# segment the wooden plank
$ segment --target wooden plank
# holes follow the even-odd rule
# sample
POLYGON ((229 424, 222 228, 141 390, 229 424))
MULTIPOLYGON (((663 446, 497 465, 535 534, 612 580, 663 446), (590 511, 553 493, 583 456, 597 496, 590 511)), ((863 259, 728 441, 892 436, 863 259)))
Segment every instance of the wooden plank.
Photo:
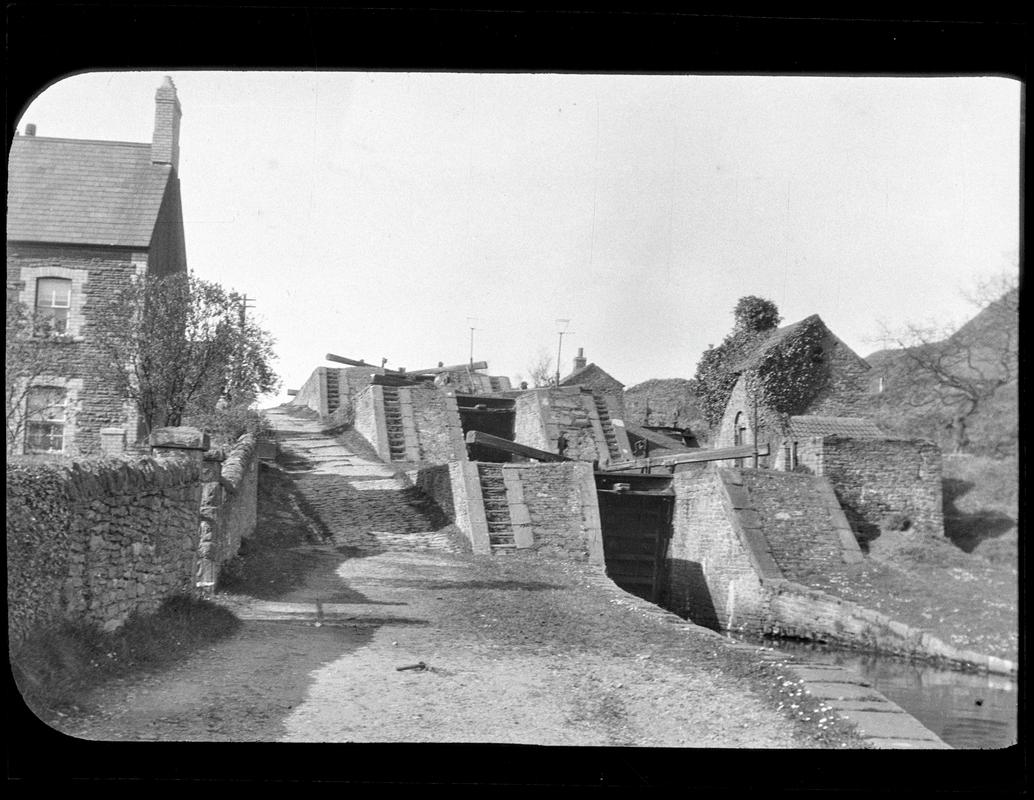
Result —
POLYGON ((652 467, 671 466, 679 464, 748 458, 755 455, 766 456, 771 452, 768 443, 758 444, 756 451, 754 445, 746 445, 728 448, 712 449, 703 449, 698 452, 618 462, 613 462, 603 471, 609 474, 613 471, 618 471, 652 467))
POLYGON ((539 461, 552 462, 561 462, 574 460, 563 456, 534 448, 478 431, 469 431, 466 436, 466 445, 477 445, 500 451, 528 457, 539 461))
POLYGON ((421 375, 435 375, 444 372, 457 372, 467 370, 479 370, 488 368, 487 362, 481 361, 470 363, 466 363, 457 365, 436 367, 427 369, 413 370, 408 374, 421 375))

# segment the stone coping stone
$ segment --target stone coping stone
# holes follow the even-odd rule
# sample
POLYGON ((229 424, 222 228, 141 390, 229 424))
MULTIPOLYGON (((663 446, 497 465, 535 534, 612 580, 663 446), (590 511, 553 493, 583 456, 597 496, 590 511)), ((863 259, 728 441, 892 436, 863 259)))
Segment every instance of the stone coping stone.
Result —
POLYGON ((856 701, 871 698, 883 698, 880 694, 868 686, 860 683, 830 682, 807 682, 806 689, 814 697, 825 700, 834 700, 856 701))
POLYGON ((924 742, 941 742, 936 735, 907 713, 860 710, 841 710, 840 714, 856 724, 865 738, 876 739, 914 740, 920 745, 924 742))
POLYGON ((904 709, 891 701, 881 697, 874 699, 852 699, 848 700, 826 699, 826 704, 831 707, 840 711, 868 711, 886 713, 907 713, 904 709))
POLYGON ((918 749, 926 750, 935 749, 943 749, 948 750, 955 749, 942 741, 936 740, 920 740, 884 738, 882 739, 870 739, 870 746, 875 749, 918 749))
POLYGON ((818 666, 800 666, 795 664, 790 666, 799 677, 806 682, 852 684, 868 687, 873 685, 852 670, 835 666, 822 667, 818 666))
POLYGON ((184 427, 168 427, 155 429, 149 436, 148 441, 151 447, 183 449, 206 451, 210 450, 210 439, 208 434, 196 428, 182 426, 184 427))

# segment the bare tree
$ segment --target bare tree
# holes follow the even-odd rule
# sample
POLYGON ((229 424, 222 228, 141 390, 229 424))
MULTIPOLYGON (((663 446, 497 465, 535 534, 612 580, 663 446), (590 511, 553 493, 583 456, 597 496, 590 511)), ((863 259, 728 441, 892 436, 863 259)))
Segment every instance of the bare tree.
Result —
POLYGON ((535 361, 529 364, 527 368, 533 387, 538 388, 554 385, 555 381, 555 377, 552 359, 544 350, 540 350, 535 361))
POLYGON ((933 324, 912 324, 893 332, 883 329, 884 346, 900 348, 901 366, 893 377, 893 392, 910 408, 931 413, 941 418, 941 424, 950 431, 954 452, 964 452, 969 444, 968 428, 973 417, 986 406, 1000 389, 1018 378, 1018 308, 1019 298, 1017 273, 1011 271, 979 284, 966 298, 981 310, 977 316, 956 330, 933 324))

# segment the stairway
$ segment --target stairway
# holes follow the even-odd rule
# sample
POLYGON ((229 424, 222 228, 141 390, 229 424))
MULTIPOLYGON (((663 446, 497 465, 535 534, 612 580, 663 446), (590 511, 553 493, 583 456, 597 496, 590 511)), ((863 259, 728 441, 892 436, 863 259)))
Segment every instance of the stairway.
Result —
POLYGON ((490 544, 493 553, 517 550, 510 516, 502 470, 502 465, 497 464, 477 463, 490 544))
POLYGON ((329 368, 326 372, 327 414, 333 414, 340 406, 340 378, 338 370, 329 368))
POLYGON ((383 386, 382 390, 386 430, 389 447, 390 461, 406 461, 406 450, 401 408, 397 387, 383 386))
POLYGON ((597 412, 598 417, 605 437, 608 453, 612 460, 619 459, 621 455, 613 425, 605 399, 603 396, 594 393, 593 397, 597 412))

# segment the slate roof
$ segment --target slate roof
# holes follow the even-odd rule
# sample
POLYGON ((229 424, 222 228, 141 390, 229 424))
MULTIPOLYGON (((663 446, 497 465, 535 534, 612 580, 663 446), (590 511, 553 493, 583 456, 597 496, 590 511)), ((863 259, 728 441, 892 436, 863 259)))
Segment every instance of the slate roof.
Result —
POLYGON ((7 241, 66 243, 147 248, 150 244, 161 204, 172 170, 171 165, 151 163, 151 144, 25 136, 17 136, 13 140, 9 159, 7 241))
POLYGON ((860 439, 884 438, 884 435, 871 420, 862 418, 809 416, 790 416, 790 428, 793 435, 799 437, 813 437, 834 435, 860 439))
POLYGON ((594 363, 590 363, 574 371, 560 381, 560 385, 565 386, 576 385, 584 378, 594 373, 610 380, 622 388, 625 385, 612 376, 594 363))

